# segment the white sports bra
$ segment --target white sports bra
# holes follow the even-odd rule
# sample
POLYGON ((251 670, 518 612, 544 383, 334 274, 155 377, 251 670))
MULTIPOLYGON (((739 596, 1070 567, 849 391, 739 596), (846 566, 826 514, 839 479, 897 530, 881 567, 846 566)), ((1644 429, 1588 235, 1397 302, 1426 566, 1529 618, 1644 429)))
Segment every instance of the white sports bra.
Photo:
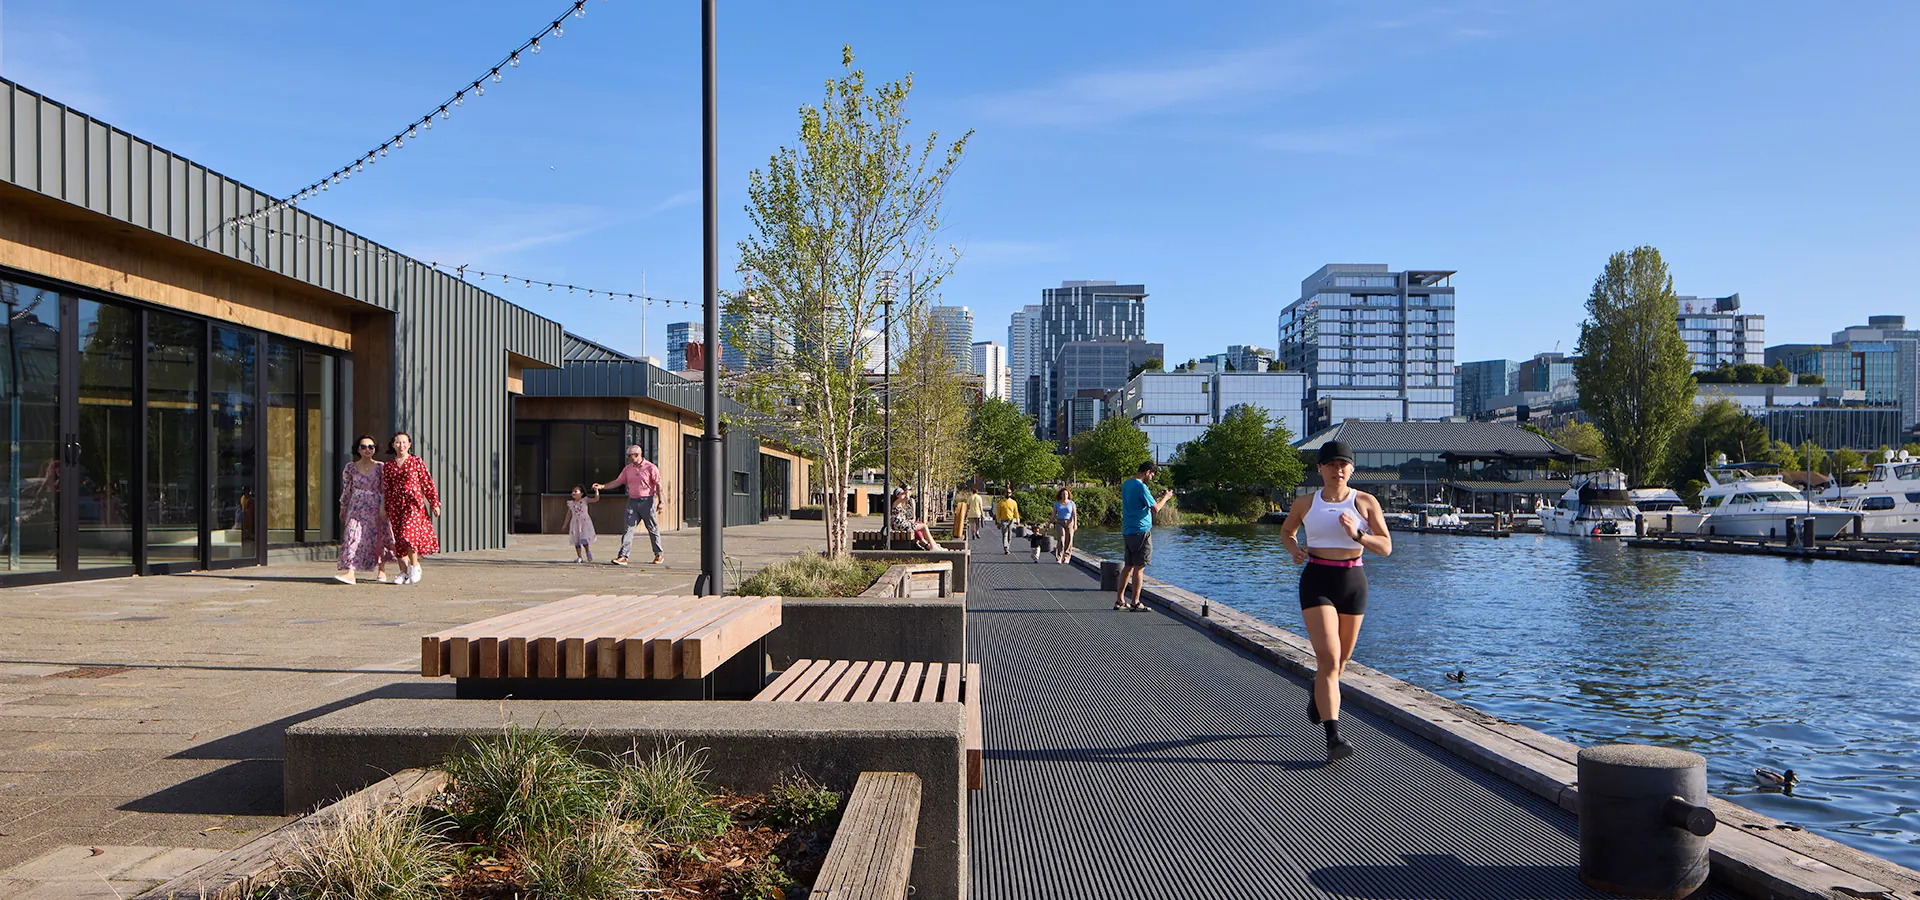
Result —
POLYGON ((1303 519, 1300 532, 1306 546, 1323 549, 1364 549, 1362 545, 1350 538, 1340 522, 1341 513, 1351 513, 1357 521, 1360 533, 1370 534, 1370 527, 1365 517, 1355 507, 1358 491, 1349 489, 1347 498, 1339 502, 1326 502, 1321 491, 1317 490, 1313 493, 1311 507, 1303 519))

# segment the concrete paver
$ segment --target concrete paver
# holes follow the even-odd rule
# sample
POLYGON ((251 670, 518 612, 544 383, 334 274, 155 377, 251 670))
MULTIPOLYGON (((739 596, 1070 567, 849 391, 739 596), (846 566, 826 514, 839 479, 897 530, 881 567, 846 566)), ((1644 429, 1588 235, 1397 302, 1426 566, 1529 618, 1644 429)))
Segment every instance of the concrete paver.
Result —
MULTIPOLYGON (((153 874, 180 861, 232 849, 291 819, 281 810, 281 734, 288 726, 374 697, 451 697, 452 681, 418 677, 419 637, 434 630, 577 594, 690 592, 698 569, 698 530, 664 534, 667 565, 575 564, 565 535, 517 535, 505 549, 431 557, 421 585, 337 584, 332 562, 297 562, 247 569, 0 589, 0 894, 11 898, 131 895, 175 873, 153 874), (102 877, 99 867, 145 850, 153 851, 102 877)), ((751 571, 825 543, 822 523, 778 521, 727 529, 729 570, 751 571)), ((603 534, 596 548, 610 555, 617 539, 603 534)))

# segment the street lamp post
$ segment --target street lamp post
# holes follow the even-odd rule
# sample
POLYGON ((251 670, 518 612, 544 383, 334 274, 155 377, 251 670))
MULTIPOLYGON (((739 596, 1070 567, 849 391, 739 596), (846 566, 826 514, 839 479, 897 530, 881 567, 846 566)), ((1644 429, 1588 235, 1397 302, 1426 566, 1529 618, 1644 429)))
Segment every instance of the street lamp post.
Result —
POLYGON ((720 333, 718 290, 717 108, 716 95, 716 0, 702 0, 703 201, 704 285, 703 307, 705 332, 710 353, 705 354, 704 414, 705 426, 701 447, 701 574, 696 583, 695 594, 704 596, 725 593, 723 533, 726 491, 721 427, 720 370, 717 337, 720 333))
POLYGON ((894 299, 894 272, 882 273, 880 287, 883 312, 883 478, 885 505, 885 549, 892 550, 894 528, 892 514, 893 481, 891 475, 891 433, 890 422, 891 400, 890 386, 891 364, 890 356, 891 310, 894 299))

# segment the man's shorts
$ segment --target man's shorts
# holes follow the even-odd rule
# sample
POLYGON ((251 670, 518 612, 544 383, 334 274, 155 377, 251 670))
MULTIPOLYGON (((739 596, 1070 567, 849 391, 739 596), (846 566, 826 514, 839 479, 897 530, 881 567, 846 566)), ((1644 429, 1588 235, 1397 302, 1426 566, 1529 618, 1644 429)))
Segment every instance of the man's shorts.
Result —
POLYGON ((1124 534, 1125 548, 1124 565, 1128 567, 1144 567, 1149 565, 1152 551, 1150 532, 1124 534))

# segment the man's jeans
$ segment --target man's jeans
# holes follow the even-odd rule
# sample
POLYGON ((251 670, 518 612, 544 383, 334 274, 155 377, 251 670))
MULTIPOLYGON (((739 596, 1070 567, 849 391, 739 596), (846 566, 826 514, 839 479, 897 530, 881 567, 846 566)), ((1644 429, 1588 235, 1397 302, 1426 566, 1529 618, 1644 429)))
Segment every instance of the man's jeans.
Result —
POLYGON ((617 558, 626 559, 629 555, 636 526, 642 524, 646 527, 655 557, 661 556, 663 552, 655 512, 655 497, 628 497, 625 508, 625 526, 617 558))

